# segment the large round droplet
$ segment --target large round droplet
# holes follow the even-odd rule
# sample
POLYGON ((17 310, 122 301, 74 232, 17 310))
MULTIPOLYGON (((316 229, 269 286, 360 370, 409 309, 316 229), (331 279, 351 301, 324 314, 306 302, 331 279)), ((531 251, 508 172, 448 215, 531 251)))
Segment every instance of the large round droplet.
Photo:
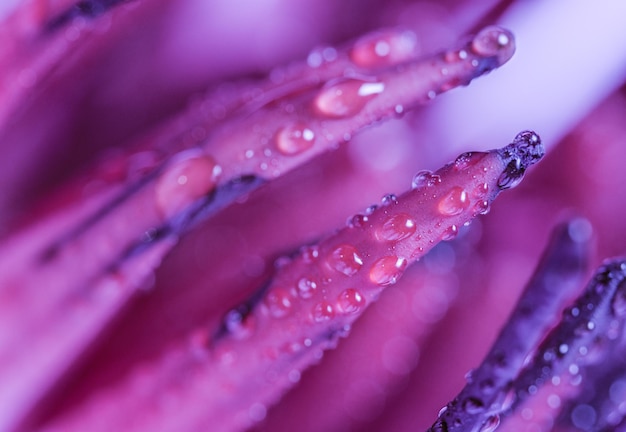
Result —
POLYGON ((272 316, 278 318, 282 317, 286 315, 291 311, 293 303, 291 302, 293 301, 291 297, 287 291, 281 288, 276 288, 269 291, 265 299, 265 303, 269 311, 272 316))
POLYGON ((441 198, 438 204, 438 209, 439 213, 445 216, 452 216, 460 214, 469 207, 470 201, 467 193, 462 187, 455 186, 441 198))
POLYGON ((407 61, 416 55, 417 47, 417 39, 415 33, 408 31, 385 31, 365 36, 357 41, 351 51, 350 56, 353 62, 359 66, 369 68, 373 68, 393 65, 407 61))
POLYGON ((275 137, 275 143, 277 148, 282 154, 290 156, 299 154, 307 150, 314 145, 315 133, 303 123, 297 123, 280 128, 275 137))
POLYGON ((347 314, 351 314, 356 313, 362 309, 365 305, 365 300, 361 293, 355 289, 350 288, 343 291, 339 294, 337 301, 337 306, 340 312, 347 314))
POLYGON ((155 198, 157 206, 163 217, 168 218, 183 210, 194 201, 210 193, 215 187, 217 178, 221 172, 221 167, 211 158, 207 156, 200 156, 181 160, 168 167, 155 184, 155 198))
POLYGON ((338 118, 352 116, 361 111, 368 101, 385 90, 385 84, 381 82, 369 82, 358 80, 347 80, 322 89, 315 99, 314 104, 317 111, 321 114, 328 117, 338 118))
POLYGON ((369 273, 369 277, 372 282, 378 285, 385 286, 395 284, 406 268, 407 264, 407 260, 403 258, 395 256, 386 256, 376 261, 372 266, 369 273))
POLYGON ((393 215, 384 221, 382 225, 376 230, 376 235, 379 240, 386 241, 399 241, 408 238, 416 232, 417 224, 415 220, 409 215, 405 213, 398 213, 400 214, 393 215))
POLYGON ((500 27, 495 26, 491 26, 485 28, 476 35, 473 40, 471 46, 472 51, 477 55, 483 57, 497 57, 499 65, 511 58, 515 50, 515 45, 514 38, 511 32, 500 27))
POLYGON ((351 276, 357 273, 363 265, 363 261, 356 248, 351 245, 341 245, 334 249, 328 259, 328 262, 331 267, 341 273, 347 276, 351 276))
POLYGON ((316 322, 323 322, 331 320, 335 314, 334 310, 331 304, 325 301, 317 304, 313 307, 311 314, 312 319, 316 322))

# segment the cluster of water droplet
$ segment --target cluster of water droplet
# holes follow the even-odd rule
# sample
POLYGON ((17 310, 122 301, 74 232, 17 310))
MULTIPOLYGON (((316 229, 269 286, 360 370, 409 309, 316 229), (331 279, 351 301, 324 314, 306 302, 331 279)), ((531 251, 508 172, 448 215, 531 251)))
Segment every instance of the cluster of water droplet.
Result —
POLYGON ((512 143, 500 150, 500 153, 506 165, 505 169, 500 176, 498 180, 498 187, 502 190, 513 188, 521 182, 527 168, 541 159, 545 155, 545 150, 538 135, 531 131, 525 131, 518 134, 512 143))

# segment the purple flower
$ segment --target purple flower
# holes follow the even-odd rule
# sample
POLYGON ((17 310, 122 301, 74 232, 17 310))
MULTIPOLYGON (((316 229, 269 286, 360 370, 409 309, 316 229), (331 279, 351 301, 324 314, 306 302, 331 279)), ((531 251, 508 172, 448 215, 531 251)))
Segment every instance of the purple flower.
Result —
MULTIPOLYGON (((133 429, 152 422, 163 430, 211 430, 255 423, 258 430, 426 430, 465 384, 464 374, 477 367, 537 263, 549 231, 574 213, 579 241, 595 238, 594 264, 624 252, 622 85, 626 63, 621 7, 483 2, 480 6, 460 2, 323 3, 249 2, 244 5, 201 1, 44 1, 7 2, 0 34, 0 430, 133 429), (474 171, 476 153, 507 144, 521 130, 532 128, 540 134, 549 154, 519 187, 500 198, 491 212, 465 229, 462 221, 440 223, 432 216, 403 210, 405 196, 386 195, 377 210, 368 207, 381 196, 410 189, 411 178, 417 186, 448 187, 446 174, 429 173, 464 151, 456 166, 474 171), (288 352, 258 347, 262 313, 273 314, 278 323, 269 340, 305 334, 288 352), (501 69, 467 88, 434 97, 505 63, 512 54, 512 35, 492 26, 502 23, 515 34, 518 53, 501 69), (403 250, 402 242, 429 249, 428 240, 459 238, 443 243, 423 258, 403 250), (323 253, 347 218, 349 239, 323 253), (295 363, 290 370, 258 369, 266 361, 295 363), (310 277, 313 264, 303 261, 324 259, 327 272, 310 277), (363 248, 371 240, 389 249, 380 256, 363 248), (395 285, 380 292, 364 294, 364 284, 395 285), (361 281, 335 292, 332 279, 361 281), (336 344, 336 337, 351 335, 323 357, 321 349, 336 344), (215 381, 205 372, 232 367, 215 381), (237 345, 257 356, 237 358, 237 345), (365 127, 389 117, 399 117, 376 127, 365 127), (318 359, 320 364, 304 372, 304 365, 318 359)), ((528 350, 537 355, 512 372, 495 397, 501 430, 609 429, 622 422, 621 320, 596 322, 594 344, 560 333, 562 342, 537 346, 536 341, 516 354, 523 359, 528 350), (546 356, 564 358, 556 368, 537 377, 546 356)), ((481 191, 475 175, 419 207, 454 217, 489 212, 494 184, 481 191)), ((501 186, 516 185, 526 169, 525 157, 510 149, 490 154, 507 168, 486 164, 482 173, 501 186)), ((558 294, 564 298, 551 312, 537 314, 539 322, 514 316, 510 325, 527 322, 536 339, 557 322, 565 300, 573 300, 578 283, 558 294)), ((533 297, 525 307, 539 309, 548 293, 533 297)), ((483 398, 468 409, 483 416, 483 398)), ((620 295, 606 294, 619 311, 620 295)), ((494 381, 498 372, 479 369, 494 381)))

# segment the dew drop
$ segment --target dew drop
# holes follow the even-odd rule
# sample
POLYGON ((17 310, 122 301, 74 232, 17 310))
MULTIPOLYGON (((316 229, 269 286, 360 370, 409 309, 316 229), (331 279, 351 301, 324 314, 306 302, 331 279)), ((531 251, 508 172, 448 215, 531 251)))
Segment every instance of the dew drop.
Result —
POLYGON ((445 54, 445 61, 449 63, 453 63, 458 61, 461 60, 466 60, 468 57, 468 53, 466 50, 462 49, 461 50, 457 50, 449 51, 445 54))
POLYGON ((441 240, 446 241, 452 240, 458 236, 458 228, 456 225, 452 225, 446 229, 443 233, 441 237, 441 240))
POLYGON ((381 82, 368 82, 357 80, 347 80, 322 89, 314 101, 314 105, 318 112, 323 115, 328 117, 337 118, 346 117, 354 115, 361 111, 368 101, 385 90, 385 84, 381 82))
POLYGON ((474 198, 477 198, 485 195, 489 191, 489 187, 488 183, 485 182, 475 187, 472 194, 474 198))
POLYGON ((313 68, 317 68, 321 66, 325 63, 329 63, 335 61, 338 55, 336 49, 332 47, 322 47, 314 50, 308 55, 307 60, 308 65, 313 68))
POLYGON ((510 189, 515 187, 520 184, 523 179, 525 172, 525 168, 521 166, 521 161, 518 157, 509 162, 506 166, 504 170, 500 175, 497 183, 498 187, 502 190, 510 189))
POLYGON ((350 228, 362 228, 369 220, 368 216, 361 214, 357 214, 349 218, 346 222, 346 226, 350 228))
POLYGON ((327 302, 320 302, 313 307, 311 314, 313 321, 318 322, 323 322, 331 320, 335 314, 334 310, 331 304, 327 302))
POLYGON ((475 215, 485 215, 489 213, 491 208, 488 200, 479 200, 475 205, 473 209, 475 215))
POLYGON ((372 266, 369 273, 370 281, 378 285, 385 286, 395 284, 407 266, 407 259, 395 256, 386 256, 376 261, 372 266))
POLYGON ((276 288, 269 291, 265 299, 265 303, 268 308, 270 313, 273 317, 278 318, 282 317, 286 315, 291 311, 293 303, 291 297, 287 291, 281 288, 276 288))
POLYGON ((254 321, 253 316, 248 313, 247 307, 241 306, 228 311, 223 320, 224 328, 234 337, 238 339, 245 339, 251 336, 254 329, 254 321))
POLYGON ((361 293, 355 289, 350 288, 343 291, 339 294, 337 302, 337 306, 339 311, 345 314, 352 314, 356 313, 362 309, 365 305, 365 300, 361 293))
POLYGON ((455 186, 446 194, 442 197, 438 204, 438 209, 439 213, 445 216, 453 216, 461 214, 465 210, 467 209, 470 204, 469 198, 467 193, 462 187, 455 186))
POLYGON ((357 41, 350 53, 351 60, 357 65, 361 67, 373 68, 377 67, 388 66, 404 62, 411 59, 415 54, 417 50, 417 39, 415 33, 408 31, 386 31, 365 36, 357 41))
POLYGON ((311 298, 314 294, 314 293, 317 288, 317 282, 309 278, 304 277, 299 279, 297 283, 297 290, 298 294, 301 298, 306 299, 311 298))
POLYGON ((439 175, 436 175, 431 172, 432 171, 425 170, 417 172, 413 179, 412 184, 412 188, 415 189, 423 187, 431 187, 436 185, 440 183, 441 179, 439 175))
POLYGON ((341 245, 333 251, 328 260, 331 267, 347 276, 351 276, 357 273, 363 265, 363 261, 356 248, 351 245, 341 245))
POLYGON ((319 258, 319 247, 317 246, 305 246, 301 248, 300 253, 303 259, 306 263, 311 263, 315 261, 319 258))
POLYGON ((183 159, 176 162, 163 173, 156 182, 155 189, 155 198, 157 207, 163 217, 168 218, 183 210, 194 201, 208 194, 215 188, 217 179, 222 170, 210 156, 200 156, 183 159))
POLYGON ((367 208, 366 208, 364 213, 368 216, 373 214, 376 210, 379 207, 376 205, 372 205, 367 208))
POLYGON ((417 224, 415 220, 409 215, 405 213, 399 213, 388 218, 376 232, 376 235, 379 240, 388 241, 399 241, 408 238, 416 232, 417 224))
POLYGON ((282 128, 278 131, 275 137, 275 143, 277 148, 282 154, 290 156, 299 154, 307 150, 313 146, 315 139, 315 133, 303 123, 296 123, 282 128))
POLYGON ((471 152, 466 152, 458 156, 454 162, 454 168, 459 171, 465 170, 466 169, 477 164, 480 159, 481 159, 478 154, 471 152))
POLYGON ((508 60, 512 55, 515 49, 515 45, 513 35, 508 31, 502 28, 495 26, 490 26, 479 32, 474 38, 471 44, 471 50, 477 55, 484 57, 497 57, 499 64, 502 64, 508 60))
POLYGON ((384 206, 388 206, 392 204, 396 204, 397 202, 397 196, 393 194, 386 194, 388 195, 384 195, 381 200, 381 204, 384 206))

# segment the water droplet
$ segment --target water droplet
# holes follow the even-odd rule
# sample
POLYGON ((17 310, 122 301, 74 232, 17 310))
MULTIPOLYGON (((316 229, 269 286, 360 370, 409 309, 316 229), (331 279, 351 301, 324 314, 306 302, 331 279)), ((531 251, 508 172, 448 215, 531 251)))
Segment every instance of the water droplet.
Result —
POLYGON ((350 56, 353 62, 359 66, 363 67, 372 68, 392 65, 404 62, 414 57, 417 50, 417 39, 415 33, 408 31, 386 31, 368 35, 358 40, 351 51, 350 56))
POLYGON ((385 286, 395 284, 406 268, 407 264, 407 260, 403 258, 395 256, 386 256, 376 261, 372 266, 369 273, 369 277, 372 282, 378 285, 385 286))
POLYGON ((270 313, 273 317, 278 318, 282 317, 286 315, 291 311, 293 303, 291 297, 287 291, 281 288, 276 288, 269 291, 265 299, 265 303, 268 308, 270 313))
POLYGON ((388 206, 392 204, 396 204, 397 202, 397 196, 393 194, 387 194, 382 197, 381 202, 383 206, 388 206))
POLYGON ((317 68, 321 66, 325 63, 332 62, 337 59, 337 52, 335 48, 329 47, 315 48, 307 57, 307 64, 313 68, 317 68))
POLYGON ((441 179, 439 175, 436 175, 431 172, 432 171, 425 170, 417 172, 413 179, 412 184, 412 188, 415 189, 423 187, 431 187, 436 185, 440 183, 441 179))
POLYGON ((449 51, 446 53, 444 58, 446 62, 451 63, 453 63, 460 60, 465 60, 468 58, 468 54, 466 50, 462 49, 461 50, 457 50, 449 51))
POLYGON ((217 179, 222 170, 210 156, 199 156, 179 160, 165 170, 156 182, 155 189, 155 196, 156 204, 163 217, 168 218, 183 210, 194 201, 208 194, 215 188, 217 179))
POLYGON ((409 215, 405 213, 401 213, 391 216, 376 230, 376 235, 379 240, 388 241, 399 241, 408 238, 416 232, 417 224, 415 220, 409 215))
POLYGON ((317 282, 307 277, 302 277, 304 278, 299 279, 297 283, 297 288, 298 294, 301 298, 306 299, 311 298, 314 294, 314 293, 318 286, 317 282))
POLYGON ((523 179, 525 172, 525 168, 522 167, 520 159, 512 159, 506 166, 504 170, 501 174, 498 179, 498 187, 502 190, 510 189, 515 187, 520 184, 523 179))
POLYGON ((283 154, 288 156, 300 154, 313 146, 315 139, 315 133, 303 123, 297 123, 281 128, 277 133, 275 139, 277 149, 283 154))
POLYGON ((490 205, 489 201, 485 200, 480 200, 474 205, 473 210, 475 215, 485 215, 489 213, 491 208, 490 205))
POLYGON ((561 344, 560 346, 559 344, 558 350, 559 354, 564 355, 569 351, 569 346, 566 344, 561 344))
POLYGON ((474 397, 469 397, 463 401, 463 410, 469 414, 478 414, 484 410, 484 406, 483 402, 479 399, 474 397))
POLYGON ((457 157, 454 163, 455 170, 461 171, 475 165, 482 159, 479 154, 471 152, 463 153, 457 157))
POLYGON ((466 191, 460 187, 455 186, 442 197, 438 204, 438 209, 439 213, 445 216, 454 216, 460 214, 467 209, 470 204, 470 200, 466 191))
POLYGON ((483 196, 489 191, 489 187, 488 183, 485 182, 475 187, 472 194, 474 198, 482 197, 483 196))
POLYGON ((361 214, 356 214, 355 216, 349 217, 346 223, 347 227, 352 228, 362 228, 369 220, 368 216, 361 214))
POLYGON ((319 113, 328 117, 338 118, 352 116, 361 111, 368 101, 385 90, 385 84, 381 82, 369 82, 358 80, 346 80, 337 84, 322 89, 315 99, 314 105, 319 113))
POLYGON ((305 263, 311 263, 313 262, 319 258, 319 247, 317 246, 305 246, 300 249, 300 253, 305 263))
POLYGON ((223 325, 230 335, 238 339, 245 339, 251 336, 255 326, 253 315, 250 314, 247 306, 242 305, 227 312, 223 320, 223 325))
POLYGON ((502 28, 495 26, 490 26, 479 32, 474 38, 471 45, 471 50, 477 55, 484 57, 497 57, 499 65, 505 62, 512 56, 515 49, 515 44, 513 36, 510 32, 502 28))
POLYGON ((328 260, 331 267, 347 276, 351 276, 357 273, 364 263, 356 248, 350 245, 341 245, 333 251, 328 260))
POLYGON ((313 307, 311 315, 312 319, 316 322, 324 322, 330 320, 334 317, 335 313, 333 308, 331 304, 327 302, 320 302, 313 307))
POLYGON ((512 188, 518 185, 521 181, 527 168, 531 165, 539 161, 545 154, 545 150, 538 135, 531 131, 523 131, 516 136, 513 142, 499 151, 499 153, 506 165, 498 180, 498 187, 502 190, 512 188))
POLYGON ((351 314, 356 313, 362 309, 365 305, 365 300, 361 293, 355 289, 350 288, 343 291, 339 294, 337 302, 337 306, 340 312, 347 314, 351 314))
POLYGON ((440 240, 447 241, 451 240, 457 237, 458 233, 458 228, 456 225, 452 225, 446 229, 443 233, 440 240))
POLYGON ((371 215, 375 212, 378 207, 377 205, 372 205, 365 209, 365 215, 371 215))

